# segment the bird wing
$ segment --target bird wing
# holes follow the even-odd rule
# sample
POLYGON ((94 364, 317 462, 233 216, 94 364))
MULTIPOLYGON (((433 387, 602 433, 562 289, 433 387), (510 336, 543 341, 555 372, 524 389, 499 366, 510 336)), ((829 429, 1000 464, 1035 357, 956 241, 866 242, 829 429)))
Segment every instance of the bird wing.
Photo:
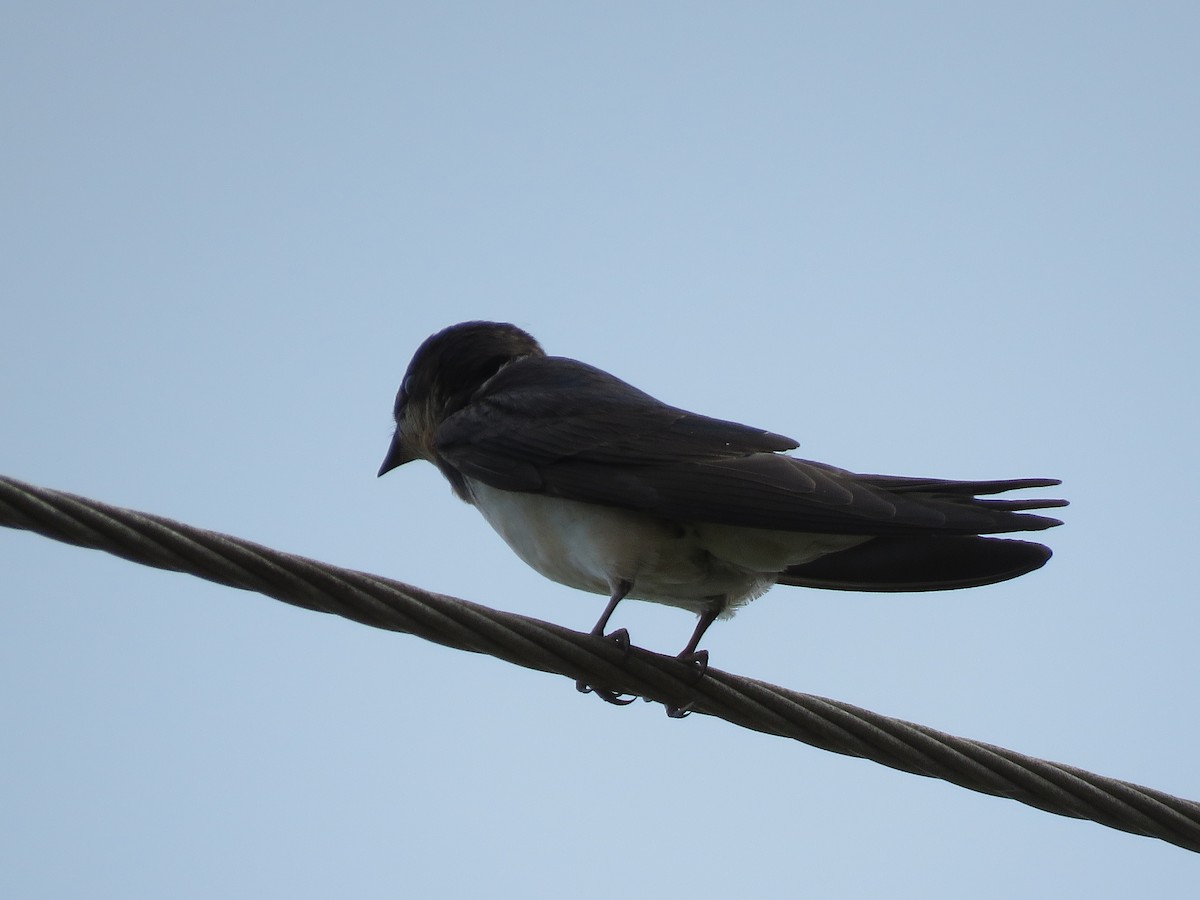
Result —
POLYGON ((694 414, 665 404, 601 370, 570 359, 541 357, 522 359, 505 367, 479 389, 466 406, 446 418, 437 430, 433 446, 440 459, 463 475, 504 490, 536 493, 599 504, 647 511, 665 518, 790 531, 866 535, 919 533, 974 534, 1040 529, 1059 524, 1058 520, 1014 511, 1064 504, 1049 500, 1015 501, 979 500, 974 494, 1058 483, 1044 478, 1007 482, 962 482, 940 479, 864 476, 781 453, 798 445, 792 439, 760 429, 694 414))

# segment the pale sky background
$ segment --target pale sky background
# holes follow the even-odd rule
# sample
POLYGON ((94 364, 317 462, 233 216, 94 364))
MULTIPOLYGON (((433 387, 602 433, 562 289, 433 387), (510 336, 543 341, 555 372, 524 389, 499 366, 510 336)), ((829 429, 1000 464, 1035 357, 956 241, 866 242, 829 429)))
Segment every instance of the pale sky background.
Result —
MULTIPOLYGON (((389 438, 391 400, 412 350, 432 331, 469 317, 516 321, 556 353, 596 363, 671 403, 795 436, 805 456, 860 470, 949 477, 1061 476, 1067 525, 1046 535, 1057 555, 1045 569, 1008 584, 945 594, 878 596, 778 589, 711 631, 705 643, 719 667, 1200 800, 1200 602, 1195 585, 1200 312, 1200 7, 1193 3, 787 4, 7 3, 0 14, 1 472, 586 630, 605 601, 549 583, 524 567, 428 465, 373 477, 389 438)), ((0 896, 11 897, 897 897, 1195 897, 1200 857, 1170 846, 697 717, 672 722, 657 706, 608 707, 558 679, 13 531, 0 529, 0 896)), ((640 645, 674 653, 694 624, 685 612, 629 602, 617 617, 640 645)))

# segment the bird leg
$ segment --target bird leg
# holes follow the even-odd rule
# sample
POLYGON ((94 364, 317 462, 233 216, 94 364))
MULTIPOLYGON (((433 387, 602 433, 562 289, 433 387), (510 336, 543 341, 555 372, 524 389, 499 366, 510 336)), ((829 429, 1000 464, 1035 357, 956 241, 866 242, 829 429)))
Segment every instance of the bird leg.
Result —
POLYGON ((698 671, 698 677, 702 677, 707 668, 708 654, 707 650, 697 650, 698 644, 705 633, 718 616, 723 605, 719 603, 715 603, 711 608, 701 613, 696 627, 690 639, 685 647, 678 655, 679 660, 696 664, 698 671))
MULTIPOLYGON (((589 634, 601 636, 613 641, 627 653, 631 642, 628 630, 624 628, 619 629, 606 636, 604 632, 609 620, 620 602, 632 588, 632 581, 620 580, 614 587, 609 602, 589 634)), ((594 692, 603 701, 617 705, 629 705, 636 697, 626 698, 622 695, 612 691, 594 688, 582 681, 576 681, 576 689, 582 693, 594 692)))
MULTIPOLYGON (((693 684, 699 681, 707 671, 709 656, 707 650, 696 650, 703 635, 715 620, 719 614, 723 604, 715 602, 711 608, 701 613, 696 627, 688 643, 683 650, 679 653, 677 658, 694 666, 696 673, 693 684)), ((689 706, 677 707, 666 705, 667 716, 674 718, 683 718, 690 714, 689 706)))
MULTIPOLYGON (((604 636, 604 630, 618 605, 627 595, 632 588, 632 582, 627 580, 620 580, 615 584, 610 600, 596 623, 591 630, 591 635, 604 636)), ((605 636, 626 648, 629 644, 629 632, 623 628, 605 636)))

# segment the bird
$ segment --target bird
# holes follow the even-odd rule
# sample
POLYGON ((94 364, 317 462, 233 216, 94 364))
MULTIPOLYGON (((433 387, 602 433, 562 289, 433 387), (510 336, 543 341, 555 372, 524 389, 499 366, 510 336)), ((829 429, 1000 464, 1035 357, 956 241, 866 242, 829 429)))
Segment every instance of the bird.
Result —
MULTIPOLYGON (((1052 551, 1038 542, 989 536, 1038 531, 1062 524, 1058 519, 1029 512, 1068 505, 1062 499, 997 499, 993 495, 1059 485, 1059 479, 1031 478, 974 481, 862 474, 788 454, 800 445, 791 437, 670 406, 615 376, 574 358, 548 356, 534 337, 512 323, 472 321, 449 326, 423 340, 405 371, 393 408, 395 430, 378 475, 417 459, 434 463, 458 498, 474 506, 517 556, 542 575, 565 586, 609 597, 591 633, 602 636, 621 600, 636 599, 683 608, 699 618, 679 657, 707 666, 707 653, 698 647, 709 626, 778 585, 865 592, 912 592, 969 588, 1013 579, 1044 566, 1052 551)), ((622 628, 609 636, 627 646, 628 632, 622 628)))

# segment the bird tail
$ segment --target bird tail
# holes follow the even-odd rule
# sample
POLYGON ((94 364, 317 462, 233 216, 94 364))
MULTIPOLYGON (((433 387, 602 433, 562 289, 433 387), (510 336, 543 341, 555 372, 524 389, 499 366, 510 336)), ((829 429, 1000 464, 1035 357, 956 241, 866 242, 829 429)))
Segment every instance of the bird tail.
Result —
POLYGON ((915 535, 911 536, 881 536, 849 549, 829 554, 809 563, 790 567, 779 578, 778 584, 838 590, 879 592, 935 591, 979 586, 1012 579, 1043 566, 1052 554, 1048 547, 1034 542, 960 535, 915 535))
POLYGON ((857 479, 876 488, 885 490, 892 494, 911 497, 921 502, 934 504, 945 513, 953 514, 957 523, 978 533, 994 533, 1041 530, 1061 525, 1061 520, 1049 516, 1029 514, 1028 511, 1060 508, 1069 505, 1066 500, 1054 498, 998 499, 988 496, 1012 491, 1050 487, 1062 484, 1058 479, 1036 478, 968 481, 881 475, 857 475, 857 479))

